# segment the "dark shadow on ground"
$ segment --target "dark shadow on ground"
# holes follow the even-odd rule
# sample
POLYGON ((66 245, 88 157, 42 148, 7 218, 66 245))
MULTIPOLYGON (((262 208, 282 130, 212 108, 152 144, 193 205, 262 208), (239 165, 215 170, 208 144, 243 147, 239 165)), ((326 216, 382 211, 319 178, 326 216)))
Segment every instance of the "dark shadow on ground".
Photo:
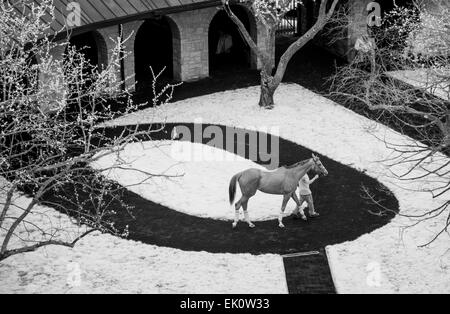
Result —
MULTIPOLYGON (((334 73, 336 64, 342 64, 342 60, 321 48, 311 43, 302 48, 292 59, 287 70, 284 78, 284 82, 291 83, 297 83, 313 91, 323 94, 329 92, 329 85, 328 78, 334 73)), ((228 66, 226 67, 221 67, 212 73, 211 77, 194 82, 186 82, 177 88, 172 101, 178 101, 190 98, 224 91, 253 86, 258 86, 260 81, 259 71, 247 69, 237 66, 228 66)), ((276 53, 278 60, 293 38, 284 38, 278 41, 276 53)), ((145 102, 149 100, 151 96, 148 92, 152 89, 146 89, 146 91, 135 94, 135 101, 140 102, 145 102)))
MULTIPOLYGON (((251 230, 242 222, 236 230, 232 230, 230 222, 194 217, 152 202, 126 190, 123 197, 129 205, 133 205, 133 219, 126 211, 120 211, 112 219, 119 229, 129 226, 129 239, 160 246, 171 247, 188 251, 206 251, 214 253, 242 253, 263 254, 268 253, 283 254, 304 251, 319 250, 326 246, 354 240, 364 234, 369 233, 389 223, 395 215, 381 216, 374 215, 368 212, 379 212, 379 207, 363 198, 361 188, 365 186, 378 196, 382 205, 393 210, 398 210, 398 202, 388 191, 375 180, 347 166, 343 165, 323 156, 321 160, 331 175, 316 182, 313 191, 318 211, 323 215, 319 218, 308 222, 295 221, 289 217, 285 219, 286 229, 279 229, 276 220, 256 223, 257 227, 251 230)), ((280 138, 280 165, 289 165, 311 157, 311 151, 292 142, 280 138)), ((194 124, 167 124, 164 130, 151 137, 155 140, 169 139, 175 126, 184 125, 193 130, 194 124)), ((72 204, 59 198, 61 192, 48 194, 47 201, 63 204, 69 209, 72 204)), ((123 126, 111 129, 106 129, 105 133, 110 137, 123 132, 123 126)), ((66 186, 64 190, 67 197, 74 195, 72 186, 66 186)), ((259 210, 253 207, 250 200, 249 206, 250 214, 259 210)), ((148 126, 141 125, 141 130, 148 130, 148 126)), ((274 213, 278 213, 280 208, 273 208, 274 213)), ((203 139, 203 143, 207 144, 210 139, 203 139)), ((238 132, 250 132, 244 130, 238 132)))

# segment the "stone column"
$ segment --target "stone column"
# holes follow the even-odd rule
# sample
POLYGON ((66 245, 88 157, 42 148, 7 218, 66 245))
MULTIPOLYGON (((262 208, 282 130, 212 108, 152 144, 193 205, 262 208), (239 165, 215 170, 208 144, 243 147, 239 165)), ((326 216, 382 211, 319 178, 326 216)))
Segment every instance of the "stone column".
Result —
POLYGON ((39 101, 42 112, 51 112, 66 105, 67 97, 67 88, 63 71, 64 53, 68 43, 59 42, 58 45, 49 51, 49 55, 45 56, 38 56, 39 70, 39 93, 40 97, 39 101))
POLYGON ((111 78, 111 85, 115 85, 119 91, 121 87, 119 83, 122 81, 121 66, 117 59, 117 56, 114 56, 114 51, 117 45, 120 41, 119 25, 115 25, 106 28, 98 29, 98 32, 102 37, 105 43, 105 47, 99 47, 99 49, 106 49, 106 51, 99 51, 99 56, 106 56, 106 60, 102 60, 99 58, 101 65, 105 67, 111 65, 114 72, 114 77, 111 78), (116 64, 111 64, 113 62, 116 64))
POLYGON ((350 10, 349 17, 351 22, 348 30, 347 51, 347 58, 350 62, 355 56, 355 44, 358 38, 368 35, 368 14, 367 7, 371 0, 349 0, 350 10))
POLYGON ((174 79, 181 81, 190 81, 208 77, 209 75, 209 28, 210 22, 218 9, 216 7, 171 14, 168 16, 172 21, 173 44, 174 50, 174 79))
POLYGON ((123 37, 126 41, 123 46, 123 49, 126 56, 123 62, 124 67, 123 70, 125 78, 125 87, 131 91, 134 91, 136 82, 135 75, 135 54, 134 47, 135 43, 136 35, 139 29, 144 22, 145 21, 140 20, 138 21, 133 21, 122 25, 123 37))

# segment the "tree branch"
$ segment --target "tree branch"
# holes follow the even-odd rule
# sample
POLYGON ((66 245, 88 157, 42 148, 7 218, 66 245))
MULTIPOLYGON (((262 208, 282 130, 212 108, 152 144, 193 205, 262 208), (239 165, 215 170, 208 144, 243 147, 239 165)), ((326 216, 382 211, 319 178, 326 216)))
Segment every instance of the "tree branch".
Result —
POLYGON ((8 190, 7 195, 4 206, 0 215, 0 228, 2 227, 4 220, 9 209, 11 204, 13 195, 16 187, 13 183, 12 185, 8 190))
POLYGON ((52 245, 61 246, 72 248, 74 248, 79 241, 95 231, 98 231, 98 229, 92 229, 88 231, 77 237, 73 242, 67 242, 55 240, 51 240, 40 242, 34 245, 24 247, 16 249, 3 251, 0 255, 0 261, 4 260, 12 256, 24 253, 32 252, 38 249, 43 247, 52 245))
POLYGON ((317 21, 314 26, 310 29, 302 36, 298 40, 291 44, 282 56, 279 62, 277 70, 275 76, 274 84, 279 85, 283 79, 285 73, 287 68, 288 64, 294 55, 322 30, 332 16, 335 10, 339 0, 334 0, 327 14, 326 10, 329 0, 322 0, 319 11, 319 16, 317 21))
POLYGON ((259 48, 247 30, 245 26, 240 20, 233 12, 229 4, 229 0, 222 0, 223 6, 226 12, 230 18, 235 24, 237 26, 240 33, 243 38, 250 48, 257 56, 263 64, 269 64, 270 62, 270 57, 265 53, 259 49, 259 48))

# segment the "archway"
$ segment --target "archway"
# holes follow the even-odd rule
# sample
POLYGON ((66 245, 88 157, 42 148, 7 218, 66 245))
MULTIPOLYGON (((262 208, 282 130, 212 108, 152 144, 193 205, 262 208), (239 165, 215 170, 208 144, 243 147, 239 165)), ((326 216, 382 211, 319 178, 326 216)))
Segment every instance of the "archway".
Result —
POLYGON ((98 66, 100 70, 107 65, 108 61, 107 52, 107 48, 106 43, 103 37, 99 33, 95 31, 89 32, 74 36, 70 38, 69 43, 71 46, 76 48, 76 49, 84 54, 86 58, 92 66, 98 66))
POLYGON ((160 78, 161 81, 171 81, 174 77, 174 58, 175 54, 174 49, 174 38, 179 35, 176 27, 169 18, 164 17, 157 19, 149 19, 144 22, 137 32, 134 46, 135 58, 135 72, 137 84, 137 90, 141 90, 152 83, 153 77, 152 78, 151 67, 156 74, 165 69, 160 78))
MULTIPOLYGON (((252 67, 252 52, 242 37, 237 27, 224 10, 221 10, 215 15, 210 24, 209 31, 209 56, 210 72, 212 76, 218 72, 227 71, 234 69, 244 69, 252 67), (223 45, 223 41, 226 37, 230 38, 225 45, 223 45)), ((245 8, 238 5, 230 6, 236 16, 241 20, 252 37, 256 42, 256 22, 245 8)))
POLYGON ((71 48, 75 49, 77 53, 82 53, 88 64, 80 64, 77 56, 70 67, 66 69, 65 77, 67 85, 66 110, 68 120, 77 119, 81 112, 80 105, 87 108, 92 109, 91 105, 95 102, 96 107, 99 111, 104 101, 99 97, 93 97, 90 88, 95 84, 96 76, 92 74, 93 69, 98 69, 99 72, 107 66, 108 62, 108 52, 106 42, 102 35, 96 31, 92 31, 70 37, 69 45, 66 49, 64 58, 68 60, 72 54, 68 53, 71 48))

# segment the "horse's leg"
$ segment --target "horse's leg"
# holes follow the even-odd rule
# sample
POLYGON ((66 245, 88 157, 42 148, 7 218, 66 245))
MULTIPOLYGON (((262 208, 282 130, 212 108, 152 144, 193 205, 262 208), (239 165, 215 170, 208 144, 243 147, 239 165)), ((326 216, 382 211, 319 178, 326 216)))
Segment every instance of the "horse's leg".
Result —
POLYGON ((295 193, 295 192, 291 195, 292 199, 296 202, 297 206, 293 213, 295 215, 297 215, 298 214, 302 204, 300 202, 298 198, 295 193))
POLYGON ((240 213, 240 209, 243 203, 242 201, 244 197, 240 197, 242 198, 235 204, 235 219, 232 225, 233 229, 237 227, 239 221, 240 213))
POLYGON ((251 221, 249 217, 248 210, 247 211, 248 203, 249 198, 246 198, 248 199, 244 202, 242 204, 244 211, 244 213, 245 219, 250 228, 254 228, 255 226, 251 221))
POLYGON ((286 194, 288 195, 284 195, 283 201, 281 209, 279 216, 279 227, 281 228, 285 228, 284 224, 283 223, 283 218, 286 207, 288 202, 292 195, 290 194, 286 194))
POLYGON ((254 179, 249 180, 245 186, 241 186, 241 190, 243 194, 243 197, 241 198, 241 202, 244 212, 245 221, 246 221, 250 228, 254 228, 255 226, 251 221, 249 217, 248 208, 248 203, 249 199, 255 195, 258 189, 258 182, 261 180, 257 178, 252 178, 254 179))

